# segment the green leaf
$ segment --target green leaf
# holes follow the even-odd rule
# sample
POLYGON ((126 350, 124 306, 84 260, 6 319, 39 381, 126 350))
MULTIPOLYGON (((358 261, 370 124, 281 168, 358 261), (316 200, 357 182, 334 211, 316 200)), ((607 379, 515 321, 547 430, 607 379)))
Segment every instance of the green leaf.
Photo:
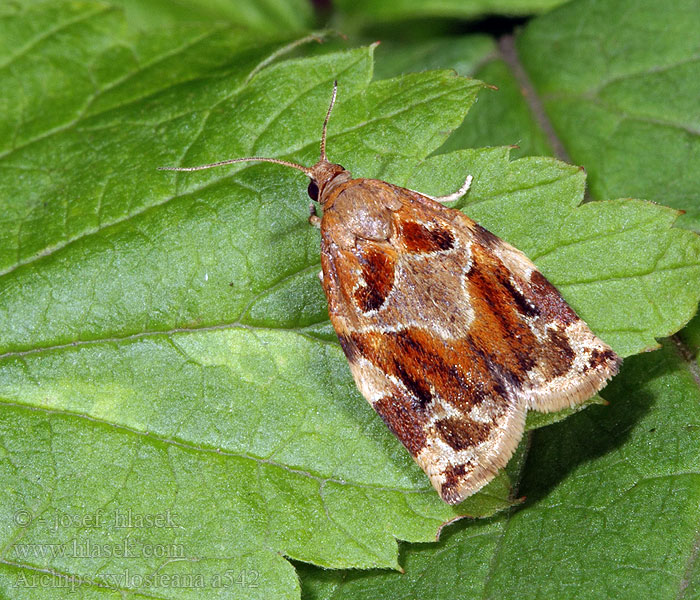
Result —
POLYGON ((680 333, 679 331, 679 336, 687 347, 689 357, 692 361, 692 357, 697 354, 700 347, 700 313, 698 313, 680 333))
POLYGON ((590 176, 590 189, 594 197, 600 199, 622 196, 636 196, 687 210, 679 222, 689 227, 700 229, 700 113, 697 109, 700 86, 697 33, 700 28, 700 12, 695 0, 682 0, 662 5, 654 1, 580 0, 569 4, 530 24, 518 40, 520 57, 532 80, 556 131, 573 161, 585 165, 590 176))
POLYGON ((559 424, 536 431, 520 492, 526 497, 524 505, 507 515, 475 522, 464 522, 448 530, 437 545, 403 545, 401 561, 405 574, 374 572, 330 572, 299 565, 305 599, 399 598, 569 598, 643 598, 652 595, 659 598, 693 597, 697 584, 694 566, 697 525, 700 515, 700 464, 697 451, 700 393, 691 373, 670 347, 662 351, 629 359, 623 371, 603 393, 611 404, 590 408, 559 424))
POLYGON ((193 22, 216 24, 228 22, 238 26, 257 30, 266 35, 278 33, 299 33, 313 26, 313 4, 304 0, 237 0, 233 2, 226 0, 147 0, 112 0, 111 4, 124 7, 127 20, 131 25, 140 29, 153 28, 183 24, 189 25, 193 22))
MULTIPOLYGON (((117 10, 122 16, 120 25, 141 35, 147 32, 164 31, 180 27, 186 36, 190 27, 232 25, 241 30, 256 30, 258 37, 298 34, 312 27, 315 20, 311 3, 301 0, 238 0, 234 3, 226 0, 112 0, 108 2, 33 0, 25 0, 21 3, 8 3, 0 8, 1 14, 14 18, 19 14, 31 15, 39 26, 46 16, 62 13, 66 10, 79 12, 94 9, 100 5, 102 10, 117 10)), ((60 31, 61 17, 56 31, 60 31)))
POLYGON ((395 19, 415 19, 427 17, 459 17, 464 18, 487 14, 503 14, 512 15, 542 12, 555 6, 561 4, 561 0, 359 0, 338 0, 337 4, 342 13, 347 17, 355 18, 361 22, 383 21, 395 19))
POLYGON ((405 73, 437 69, 453 68, 459 75, 472 76, 478 66, 492 57, 495 51, 495 44, 488 35, 473 35, 450 38, 432 38, 411 43, 390 40, 381 42, 377 49, 377 58, 375 68, 375 78, 380 79, 395 77, 405 73))
POLYGON ((460 149, 489 146, 518 144, 512 153, 513 157, 532 155, 551 155, 552 150, 545 136, 532 116, 515 78, 504 61, 500 59, 497 44, 488 35, 475 35, 433 38, 418 42, 384 42, 379 46, 375 71, 375 77, 392 77, 407 72, 441 68, 451 68, 461 75, 474 77, 498 88, 483 93, 470 111, 470 117, 455 130, 437 152, 444 153, 460 149))
MULTIPOLYGON (((228 323, 294 326, 309 325, 323 314, 324 301, 312 268, 318 265, 318 235, 305 223, 306 202, 298 200, 302 188, 297 172, 258 165, 185 177, 157 172, 155 167, 175 162, 198 164, 216 157, 261 155, 283 156, 309 164, 318 153, 319 124, 334 77, 341 77, 343 88, 329 137, 334 159, 359 172, 381 174, 377 162, 430 153, 460 121, 481 84, 438 72, 391 81, 378 82, 361 95, 371 76, 371 53, 364 49, 306 61, 292 61, 268 67, 237 91, 239 76, 206 88, 199 81, 187 91, 194 106, 188 107, 161 97, 94 116, 32 150, 37 152, 70 143, 89 129, 95 145, 107 147, 96 158, 98 167, 86 165, 76 145, 65 150, 63 160, 68 166, 56 166, 75 180, 89 170, 98 180, 83 181, 80 203, 67 210, 79 212, 69 240, 61 226, 54 241, 39 227, 28 227, 18 218, 13 228, 46 239, 53 252, 37 251, 22 265, 11 266, 7 282, 6 309, 0 317, 0 345, 11 351, 117 336, 228 323), (279 304, 270 306, 269 294, 284 295, 291 286, 300 291, 295 306, 283 303, 284 323, 278 323, 279 304), (124 161, 127 152, 133 152, 127 183, 114 183, 113 161, 124 161), (153 122, 127 127, 132 111, 145 112, 153 122), (231 134, 230 115, 236 114, 241 129, 231 134), (224 88, 231 90, 224 102, 214 96, 224 88), (392 127, 394 143, 387 143, 385 130, 392 127), (257 184, 250 185, 249 172, 257 173, 257 184), (266 312, 258 319, 258 304, 264 303, 266 312), (153 129, 160 130, 156 138, 144 139, 153 129), (26 295, 37 299, 27 308, 26 295), (287 99, 281 111, 277 97, 287 99), (120 155, 110 157, 108 147, 120 155), (144 156, 144 145, 153 149, 144 156)), ((36 207, 38 215, 55 224, 67 208, 56 202, 36 207)), ((24 183, 12 180, 7 185, 19 187, 24 183)))
POLYGON ((514 145, 513 157, 541 155, 553 155, 550 143, 532 116, 529 108, 522 95, 520 87, 505 61, 498 59, 486 61, 471 75, 497 87, 496 91, 483 94, 485 101, 476 104, 469 120, 462 125, 439 151, 446 152, 463 148, 491 145, 514 145))
POLYGON ((153 148, 164 159, 170 146, 186 143, 187 139, 166 138, 167 132, 158 130, 158 123, 173 117, 171 105, 186 93, 191 95, 186 112, 178 116, 186 120, 189 114, 202 119, 202 113, 241 85, 253 68, 280 47, 256 35, 229 28, 174 27, 138 36, 126 28, 120 11, 101 3, 52 3, 28 6, 24 10, 0 20, 0 64, 5 64, 0 74, 4 91, 0 99, 0 156, 4 175, 0 181, 1 222, 0 235, 0 272, 7 272, 106 226, 117 223, 162 201, 165 182, 148 172, 153 163, 144 164, 144 148, 153 148), (84 160, 88 149, 91 153, 90 162, 84 160))

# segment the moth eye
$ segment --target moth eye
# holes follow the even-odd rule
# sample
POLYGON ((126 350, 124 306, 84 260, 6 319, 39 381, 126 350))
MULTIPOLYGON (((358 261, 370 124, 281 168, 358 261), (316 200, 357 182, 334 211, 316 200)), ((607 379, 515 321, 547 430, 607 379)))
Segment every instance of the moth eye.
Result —
POLYGON ((311 181, 308 186, 307 190, 308 194, 312 200, 317 201, 318 201, 319 188, 315 181, 311 181))

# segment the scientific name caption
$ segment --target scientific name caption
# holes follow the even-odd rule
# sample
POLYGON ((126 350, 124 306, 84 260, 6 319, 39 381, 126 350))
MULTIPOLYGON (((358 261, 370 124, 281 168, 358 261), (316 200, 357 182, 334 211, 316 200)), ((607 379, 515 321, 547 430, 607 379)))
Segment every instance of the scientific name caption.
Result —
MULTIPOLYGON (((21 565, 37 565, 38 560, 42 571, 23 570, 16 578, 15 587, 68 589, 72 591, 84 585, 98 585, 121 589, 162 588, 203 589, 234 587, 257 588, 260 583, 259 571, 252 569, 226 569, 220 572, 196 572, 191 569, 202 559, 187 552, 185 545, 180 542, 155 543, 145 538, 160 532, 160 536, 178 535, 174 530, 184 530, 177 515, 169 510, 155 513, 145 513, 128 509, 108 511, 100 509, 84 514, 72 514, 55 511, 35 515, 22 508, 13 514, 14 525, 27 530, 43 528, 50 534, 74 530, 68 540, 47 542, 17 541, 9 547, 9 554, 21 565), (102 572, 86 577, 46 572, 46 565, 64 559, 163 559, 163 564, 185 572, 158 572, 140 573, 133 569, 125 569, 119 572, 102 572), (114 541, 114 534, 120 534, 120 539, 114 541)), ((154 569, 149 561, 149 572, 154 569)))

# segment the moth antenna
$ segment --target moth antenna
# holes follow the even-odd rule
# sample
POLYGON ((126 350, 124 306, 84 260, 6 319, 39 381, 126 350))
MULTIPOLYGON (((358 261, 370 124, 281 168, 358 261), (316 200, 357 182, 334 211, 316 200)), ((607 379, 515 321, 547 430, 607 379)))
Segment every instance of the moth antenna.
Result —
POLYGON ((331 112, 334 106, 337 94, 338 83, 336 79, 334 83, 331 101, 324 121, 322 132, 322 136, 320 148, 320 161, 327 161, 326 152, 326 139, 327 127, 329 120, 331 112))
POLYGON ((301 171, 309 177, 312 178, 313 174, 311 169, 295 163, 279 159, 260 157, 247 157, 241 158, 230 159, 209 164, 191 167, 158 167, 158 170, 179 171, 198 171, 220 166, 243 162, 250 162, 254 161, 261 162, 268 162, 293 168, 301 171))

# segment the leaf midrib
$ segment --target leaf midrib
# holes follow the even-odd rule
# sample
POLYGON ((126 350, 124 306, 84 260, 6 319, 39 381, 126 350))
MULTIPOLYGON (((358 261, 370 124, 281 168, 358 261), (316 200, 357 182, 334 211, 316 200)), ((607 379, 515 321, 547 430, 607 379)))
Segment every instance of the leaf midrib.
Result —
POLYGON ((111 429, 135 436, 155 444, 162 444, 167 447, 176 447, 186 451, 208 455, 248 460, 261 465, 268 465, 285 470, 295 475, 315 480, 321 485, 331 483, 343 486, 406 494, 422 494, 435 493, 430 485, 422 488, 411 488, 391 487, 342 479, 328 475, 317 473, 267 458, 245 453, 234 452, 211 447, 201 446, 186 441, 178 440, 155 434, 149 431, 141 431, 127 425, 97 418, 87 414, 82 414, 66 410, 33 406, 14 402, 0 402, 0 406, 35 412, 53 416, 57 415, 82 422, 88 422, 92 424, 107 426, 111 429))

